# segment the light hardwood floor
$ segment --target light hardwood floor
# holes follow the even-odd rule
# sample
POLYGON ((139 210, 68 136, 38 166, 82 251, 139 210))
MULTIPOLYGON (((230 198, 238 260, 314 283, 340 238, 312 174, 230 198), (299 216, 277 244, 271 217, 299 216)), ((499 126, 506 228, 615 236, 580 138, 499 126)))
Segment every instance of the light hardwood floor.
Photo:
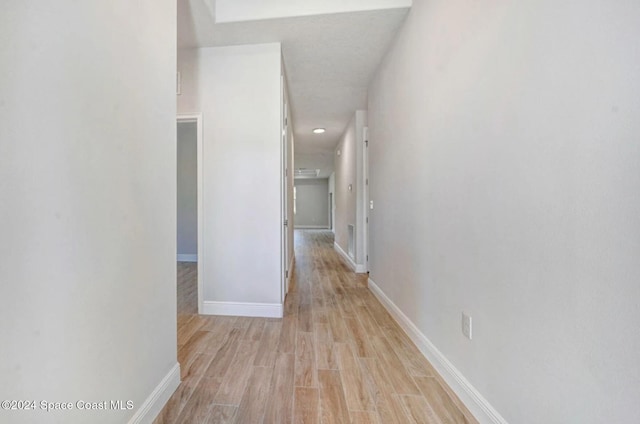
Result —
POLYGON ((207 316, 196 316, 196 264, 178 264, 178 359, 181 365, 182 382, 154 423, 222 423, 255 424, 321 423, 386 424, 424 423, 443 424, 478 423, 443 384, 441 379, 383 307, 367 288, 366 275, 356 275, 348 269, 333 249, 333 233, 320 231, 296 231, 295 242, 296 263, 292 286, 285 302, 285 315, 283 319, 207 316))

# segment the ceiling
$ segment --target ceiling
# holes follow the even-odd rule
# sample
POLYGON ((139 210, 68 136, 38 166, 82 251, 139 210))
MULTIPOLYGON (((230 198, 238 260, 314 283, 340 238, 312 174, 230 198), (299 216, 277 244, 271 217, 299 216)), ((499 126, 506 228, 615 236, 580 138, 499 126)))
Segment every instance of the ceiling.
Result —
POLYGON ((317 178, 328 178, 334 170, 334 155, 333 151, 324 153, 302 153, 295 151, 295 166, 296 170, 300 169, 313 170, 318 170, 317 178))
POLYGON ((378 65, 407 13, 407 8, 329 14, 216 24, 211 0, 178 0, 178 48, 208 47, 271 42, 281 42, 291 105, 296 153, 308 154, 332 152, 356 109, 366 109, 368 85, 378 65), (323 134, 313 134, 312 129, 322 126, 327 131, 323 134))

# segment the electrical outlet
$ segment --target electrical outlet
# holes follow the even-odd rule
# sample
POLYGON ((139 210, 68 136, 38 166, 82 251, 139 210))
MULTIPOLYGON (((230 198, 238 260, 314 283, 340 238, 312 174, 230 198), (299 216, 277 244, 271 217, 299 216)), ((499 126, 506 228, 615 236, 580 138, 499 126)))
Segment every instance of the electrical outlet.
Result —
POLYGON ((462 331, 463 335, 467 337, 470 340, 472 340, 472 317, 469 315, 463 312, 462 315, 462 331))

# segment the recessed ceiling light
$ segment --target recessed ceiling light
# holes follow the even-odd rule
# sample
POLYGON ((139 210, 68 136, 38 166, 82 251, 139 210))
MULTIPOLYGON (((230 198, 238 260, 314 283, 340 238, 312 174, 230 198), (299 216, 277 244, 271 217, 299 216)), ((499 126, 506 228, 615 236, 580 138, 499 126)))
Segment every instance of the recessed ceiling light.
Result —
POLYGON ((314 130, 313 128, 313 133, 316 134, 321 134, 325 132, 325 129, 323 128, 315 128, 314 130))

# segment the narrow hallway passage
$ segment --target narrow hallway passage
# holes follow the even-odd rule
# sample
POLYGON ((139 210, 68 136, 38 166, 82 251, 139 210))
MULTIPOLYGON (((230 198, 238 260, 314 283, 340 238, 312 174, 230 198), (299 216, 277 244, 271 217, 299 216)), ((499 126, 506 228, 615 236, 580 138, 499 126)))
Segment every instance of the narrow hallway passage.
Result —
POLYGON ((182 382, 154 423, 236 423, 240 424, 331 423, 378 424, 431 423, 476 423, 470 416, 465 416, 439 383, 432 368, 367 288, 366 276, 352 273, 333 250, 333 234, 329 231, 295 231, 296 263, 292 286, 285 302, 284 319, 210 316, 195 315, 195 265, 181 264, 178 268, 178 357, 182 370, 182 382))

